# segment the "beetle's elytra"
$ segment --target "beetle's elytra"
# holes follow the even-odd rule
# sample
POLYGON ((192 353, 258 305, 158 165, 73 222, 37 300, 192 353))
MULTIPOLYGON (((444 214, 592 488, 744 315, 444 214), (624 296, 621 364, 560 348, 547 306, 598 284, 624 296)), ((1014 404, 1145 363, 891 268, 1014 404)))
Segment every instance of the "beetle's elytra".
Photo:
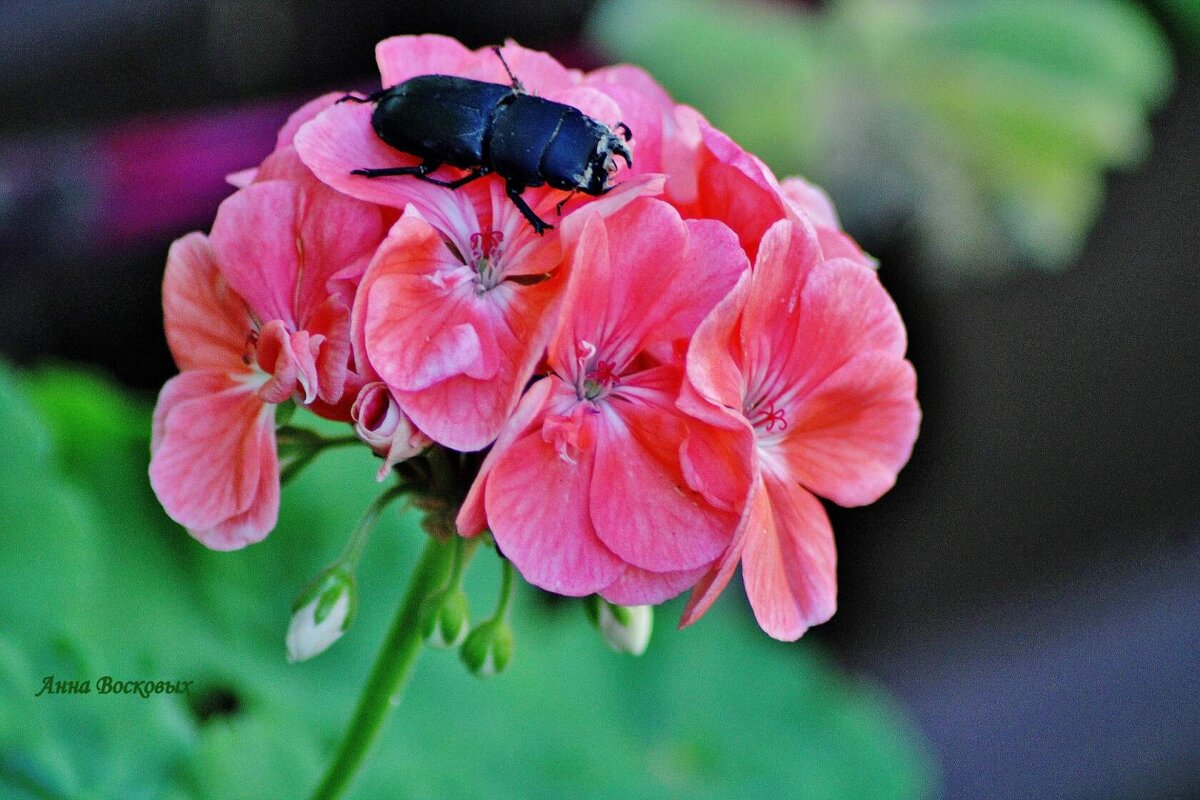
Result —
POLYGON ((630 168, 633 160, 627 145, 633 134, 622 122, 613 129, 574 107, 528 94, 504 61, 499 48, 493 48, 513 81, 508 85, 437 74, 417 76, 363 98, 349 94, 341 100, 375 103, 371 126, 382 141, 396 149, 422 158, 416 166, 354 169, 351 173, 369 178, 406 175, 453 189, 493 172, 506 179, 506 194, 539 235, 552 226, 539 218, 521 196, 525 188, 549 185, 553 188, 599 196, 614 188, 610 182, 617 169, 614 157, 620 156, 630 168), (436 179, 429 174, 444 164, 470 171, 453 182, 436 179))

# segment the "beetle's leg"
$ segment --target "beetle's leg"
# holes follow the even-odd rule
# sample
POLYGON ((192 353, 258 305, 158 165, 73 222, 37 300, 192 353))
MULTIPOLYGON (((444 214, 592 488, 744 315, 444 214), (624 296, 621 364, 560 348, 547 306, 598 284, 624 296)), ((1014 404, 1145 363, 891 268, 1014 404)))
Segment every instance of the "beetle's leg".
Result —
POLYGON ((556 211, 557 215, 561 217, 562 213, 562 210, 566 203, 570 201, 576 195, 576 190, 573 189, 569 194, 556 205, 556 211))
POLYGON ((620 133, 625 141, 628 142, 632 139, 632 132, 628 126, 623 122, 618 122, 615 130, 620 133))
POLYGON ((477 167, 467 174, 453 181, 445 181, 427 176, 423 175, 417 175, 423 180, 441 186, 452 189, 456 189, 488 174, 491 170, 486 167, 477 167))
POLYGON ((540 219, 521 196, 525 187, 510 181, 506 184, 506 194, 534 229, 537 234, 541 235, 546 230, 555 227, 540 219))
POLYGON ((428 173, 432 172, 440 166, 440 162, 425 161, 418 165, 405 167, 375 168, 356 169, 351 171, 351 175, 359 175, 369 178, 373 178, 393 176, 415 176, 431 182, 438 182, 427 177, 428 173))

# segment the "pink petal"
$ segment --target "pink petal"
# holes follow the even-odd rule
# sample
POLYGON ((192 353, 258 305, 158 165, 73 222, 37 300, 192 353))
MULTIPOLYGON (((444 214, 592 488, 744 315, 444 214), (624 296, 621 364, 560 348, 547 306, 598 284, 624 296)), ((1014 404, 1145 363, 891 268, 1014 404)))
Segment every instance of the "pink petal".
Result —
POLYGON ((345 94, 341 92, 329 92, 307 102, 289 116, 277 135, 276 152, 293 146, 295 136, 301 126, 338 101, 345 94))
POLYGON ((760 627, 773 638, 786 641, 796 640, 811 626, 828 620, 836 609, 836 555, 830 523, 819 501, 811 494, 792 483, 764 473, 763 482, 772 512, 762 526, 748 532, 742 556, 742 571, 747 594, 760 627))
POLYGON ((551 362, 556 370, 575 370, 576 346, 583 341, 595 346, 604 359, 613 361, 618 371, 648 344, 688 336, 722 296, 729 291, 748 264, 730 233, 717 223, 685 223, 669 204, 650 198, 640 198, 606 219, 590 214, 573 246, 570 274, 559 325, 551 345, 551 362))
POLYGON ((406 216, 399 221, 364 278, 356 301, 354 328, 362 331, 362 346, 374 371, 393 389, 412 421, 434 440, 460 450, 479 450, 495 438, 508 415, 512 412, 544 349, 550 320, 545 314, 561 283, 553 278, 526 287, 506 280, 485 293, 477 293, 473 272, 454 257, 435 230, 417 216, 406 216))
POLYGON ((583 75, 583 84, 611 94, 612 90, 622 89, 637 92, 644 101, 663 111, 673 109, 674 102, 664 88, 645 70, 636 66, 625 64, 620 64, 598 68, 583 75))
POLYGON ((827 259, 842 258, 851 260, 871 269, 877 269, 879 264, 877 260, 865 252, 852 237, 840 230, 822 227, 817 229, 818 237, 824 255, 827 259))
MULTIPOLYGON (((370 124, 373 106, 369 104, 343 103, 329 108, 301 127, 295 138, 295 146, 303 162, 322 182, 343 194, 376 204, 402 209, 411 203, 419 208, 422 215, 438 228, 447 231, 458 229, 476 216, 465 193, 439 186, 408 176, 372 178, 351 174, 352 170, 363 168, 380 168, 417 165, 422 159, 392 148, 379 139, 370 124)), ((445 178, 460 175, 460 171, 447 168, 445 178)))
MULTIPOLYGON (((622 120, 622 110, 610 95, 597 89, 579 85, 571 85, 545 95, 546 99, 572 106, 588 116, 612 128, 622 120)), ((624 165, 623 159, 619 164, 624 165)))
POLYGON ((249 185, 254 181, 258 173, 258 167, 252 167, 226 174, 225 178, 227 183, 239 189, 249 185))
POLYGON ((506 422, 497 439, 485 458, 459 512, 456 523, 460 535, 473 536, 482 532, 487 526, 484 504, 485 485, 496 461, 514 443, 528 433, 535 424, 540 424, 542 412, 556 383, 561 387, 561 383, 553 379, 542 379, 533 384, 521 398, 516 409, 506 422))
MULTIPOLYGON (((292 181, 302 184, 315 184, 319 183, 309 169, 303 163, 294 147, 290 146, 277 150, 267 156, 254 172, 250 183, 281 180, 292 181)), ((240 184, 238 188, 244 188, 247 184, 240 184)))
POLYGON ((389 88, 417 75, 436 74, 459 75, 476 56, 455 39, 440 35, 431 34, 417 36, 396 36, 383 40, 376 45, 375 53, 383 87, 389 88))
MULTIPOLYGON (((844 259, 820 262, 804 281, 802 297, 794 315, 787 315, 799 321, 788 342, 780 342, 788 336, 775 327, 767 335, 775 350, 770 363, 792 384, 787 396, 799 397, 860 353, 876 349, 899 360, 906 349, 906 332, 898 311, 872 269, 844 259)), ((743 325, 743 341, 753 334, 752 326, 743 325)), ((753 312, 748 305, 747 315, 753 312)))
POLYGON ((244 301, 231 288, 219 272, 207 239, 202 234, 192 233, 174 242, 169 251, 163 285, 163 313, 167 340, 176 363, 181 370, 209 369, 224 372, 250 371, 250 367, 241 359, 249 352, 249 338, 253 325, 244 301))
POLYGON ((726 135, 700 119, 699 124, 701 142, 697 155, 697 194, 693 205, 685 208, 684 215, 690 218, 706 218, 720 220, 733 229, 750 258, 755 258, 762 235, 774 222, 795 215, 780 193, 778 185, 770 171, 760 160, 743 150, 726 135))
MULTIPOLYGON (((555 59, 542 51, 530 50, 509 39, 501 49, 505 61, 515 76, 524 86, 527 92, 541 96, 548 96, 579 83, 582 75, 576 71, 565 68, 555 59)), ((507 84, 511 82, 508 74, 500 60, 489 46, 473 52, 473 60, 459 74, 464 77, 496 83, 507 84)))
POLYGON ((339 297, 330 297, 316 308, 307 321, 306 332, 312 335, 314 340, 320 337, 321 341, 315 356, 314 375, 318 397, 327 403, 337 403, 341 397, 348 377, 351 348, 349 333, 349 322, 350 312, 345 302, 339 297))
POLYGON ((921 417, 915 396, 916 375, 910 363, 882 351, 868 351, 848 362, 806 396, 790 423, 781 446, 790 476, 811 491, 846 507, 872 503, 893 486, 898 470, 909 460, 921 417))
POLYGON ((726 549, 738 520, 735 515, 713 507, 698 493, 690 489, 681 471, 679 452, 688 430, 683 419, 673 407, 674 395, 662 395, 655 406, 643 401, 621 402, 614 397, 599 404, 602 413, 594 417, 596 428, 593 490, 590 498, 591 518, 599 539, 623 561, 653 572, 670 572, 696 569, 712 562, 726 549))
POLYGON ((679 208, 692 210, 691 216, 696 216, 699 197, 699 172, 702 155, 701 151, 702 139, 701 126, 709 124, 696 109, 681 105, 674 105, 670 113, 663 116, 663 143, 662 148, 663 170, 669 177, 665 189, 667 199, 679 208))
POLYGON ((244 512, 229 518, 206 530, 188 528, 189 534, 213 550, 226 551, 239 549, 262 540, 277 524, 280 493, 280 484, 278 472, 264 469, 260 472, 258 489, 255 502, 244 512))
POLYGON ((579 596, 594 593, 611 584, 622 573, 623 563, 597 537, 589 518, 588 498, 592 488, 592 466, 590 457, 571 463, 559 458, 553 446, 545 441, 538 432, 531 432, 508 447, 497 460, 487 480, 485 492, 486 517, 499 549, 509 558, 528 581, 542 588, 564 595, 579 596))
POLYGON ((213 549, 234 549, 262 539, 275 524, 278 508, 278 462, 275 449, 273 408, 256 397, 253 386, 214 372, 188 371, 168 381, 161 392, 155 412, 150 470, 151 484, 169 516, 213 549))
POLYGON ((712 411, 704 408, 703 403, 740 412, 746 389, 745 378, 742 370, 739 322, 751 289, 751 272, 742 274, 735 286, 713 309, 698 327, 689 345, 686 358, 687 372, 685 388, 695 392, 695 398, 686 391, 681 396, 681 407, 689 414, 720 424, 712 418, 712 411))
POLYGON ((283 323, 278 320, 272 320, 263 327, 259 333, 257 344, 256 359, 260 368, 268 373, 271 377, 258 391, 259 397, 264 402, 274 404, 285 402, 296 392, 301 381, 301 369, 300 358, 293 349, 293 341, 283 323))
POLYGON ((819 358, 823 354, 812 349, 814 343, 807 341, 806 336, 818 335, 821 329, 803 314, 801 297, 809 275, 820 263, 821 254, 815 233, 810 225, 797 225, 780 220, 764 235, 752 275, 752 283, 743 313, 740 332, 748 383, 755 385, 755 378, 781 383, 794 383, 798 376, 787 370, 791 354, 819 358))
POLYGON ((362 346, 373 368, 392 388, 418 390, 453 375, 461 374, 480 355, 482 344, 468 323, 469 313, 456 313, 475 291, 468 270, 448 251, 435 230, 417 217, 407 215, 396 224, 363 279, 355 303, 353 328, 362 331, 362 346))
MULTIPOLYGON (((692 415, 697 421, 688 423, 688 435, 681 448, 680 458, 683 474, 689 487, 701 493, 712 506, 728 511, 740 510, 748 495, 753 477, 755 439, 751 427, 739 413, 726 409, 709 406, 708 412, 702 416, 692 415)), ((687 404, 683 399, 690 391, 685 383, 677 407, 686 412, 687 404)))
POLYGON ((687 289, 674 294, 665 293, 662 325, 655 334, 654 339, 663 340, 690 337, 704 318, 733 288, 741 276, 749 270, 750 264, 735 235, 727 226, 714 220, 687 220, 688 242, 687 249, 676 263, 671 282, 687 289))
POLYGON ((864 252, 853 239, 843 231, 832 202, 823 189, 798 177, 788 177, 780 183, 780 192, 797 213, 808 217, 816 229, 825 259, 848 258, 875 269, 879 263, 864 252))
POLYGON ((382 222, 378 209, 314 185, 306 186, 289 181, 258 182, 239 191, 221 204, 213 224, 211 240, 214 254, 231 286, 243 296, 260 321, 283 320, 293 330, 303 328, 309 315, 329 297, 329 281, 336 273, 373 251, 382 237, 382 222))
POLYGON ((661 573, 644 570, 628 565, 618 579, 600 591, 600 595, 610 602, 622 605, 646 605, 657 604, 667 601, 693 585, 705 572, 705 568, 676 572, 661 573))
POLYGON ((727 586, 742 557, 749 537, 769 524, 771 520, 770 502, 760 475, 755 474, 751 486, 750 493, 729 546, 721 556, 695 585, 680 620, 680 628, 691 625, 703 616, 727 586))
POLYGON ((801 213, 806 214, 816 228, 824 227, 837 229, 841 228, 834 205, 826 192, 819 187, 797 176, 786 178, 780 182, 780 190, 785 199, 801 213))

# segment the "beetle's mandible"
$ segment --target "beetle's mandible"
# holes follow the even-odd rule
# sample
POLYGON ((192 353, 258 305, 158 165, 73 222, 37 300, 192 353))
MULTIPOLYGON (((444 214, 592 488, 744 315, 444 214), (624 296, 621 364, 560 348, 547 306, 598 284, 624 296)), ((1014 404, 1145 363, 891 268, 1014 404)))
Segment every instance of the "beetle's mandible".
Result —
POLYGON ((521 195, 525 188, 546 185, 562 190, 598 196, 611 190, 618 155, 632 168, 632 155, 627 143, 633 134, 623 122, 614 129, 573 107, 529 94, 508 67, 498 46, 494 49, 513 82, 508 85, 437 74, 417 76, 365 97, 347 95, 341 99, 375 104, 370 123, 380 139, 397 150, 420 157, 421 163, 415 166, 354 169, 352 174, 368 177, 407 176, 454 189, 492 172, 505 179, 507 195, 538 234, 553 226, 540 219, 521 195), (452 182, 434 178, 431 173, 443 164, 470 171, 452 182))

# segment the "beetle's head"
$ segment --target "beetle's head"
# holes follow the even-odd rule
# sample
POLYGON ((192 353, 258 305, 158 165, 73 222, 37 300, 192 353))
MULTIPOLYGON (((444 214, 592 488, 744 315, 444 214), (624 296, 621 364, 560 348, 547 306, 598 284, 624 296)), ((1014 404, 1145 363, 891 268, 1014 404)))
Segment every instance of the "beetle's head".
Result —
POLYGON ((611 189, 609 181, 618 170, 617 157, 623 159, 627 167, 632 167, 632 154, 627 143, 631 137, 628 127, 621 123, 617 127, 621 134, 608 130, 599 138, 596 149, 592 156, 586 174, 585 185, 578 187, 585 193, 598 196, 611 189))

